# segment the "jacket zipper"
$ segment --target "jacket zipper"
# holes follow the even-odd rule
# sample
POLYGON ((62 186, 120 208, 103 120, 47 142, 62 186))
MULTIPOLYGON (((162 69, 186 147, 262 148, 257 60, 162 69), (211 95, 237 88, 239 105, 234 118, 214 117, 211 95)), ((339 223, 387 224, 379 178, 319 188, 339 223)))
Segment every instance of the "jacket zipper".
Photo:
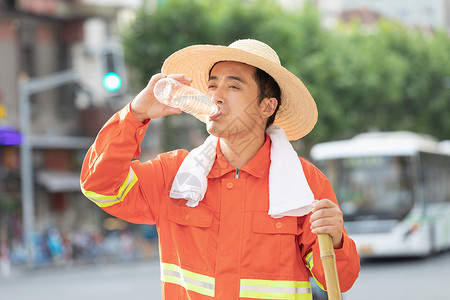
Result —
POLYGON ((235 174, 235 178, 238 179, 239 177, 239 168, 237 168, 235 174))

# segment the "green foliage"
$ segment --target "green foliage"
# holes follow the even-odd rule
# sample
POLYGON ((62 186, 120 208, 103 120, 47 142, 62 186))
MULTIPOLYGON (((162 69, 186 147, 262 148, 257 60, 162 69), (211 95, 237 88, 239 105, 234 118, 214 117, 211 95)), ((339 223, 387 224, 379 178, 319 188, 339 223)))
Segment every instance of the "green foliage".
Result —
POLYGON ((139 73, 138 81, 141 87, 149 80, 152 75, 159 72, 163 62, 170 54, 182 48, 194 44, 211 42, 208 38, 211 34, 209 31, 210 25, 208 13, 205 6, 198 1, 168 1, 165 5, 158 9, 157 13, 150 13, 144 10, 139 10, 135 21, 130 27, 125 29, 122 35, 123 39, 125 58, 129 65, 137 69, 139 73))
POLYGON ((284 66, 303 80, 316 101, 319 109, 319 120, 314 130, 304 140, 309 143, 348 137, 367 130, 408 130, 431 134, 441 139, 450 139, 450 119, 446 115, 450 110, 450 38, 443 32, 428 33, 407 28, 397 23, 382 21, 370 28, 358 23, 342 24, 332 31, 320 27, 320 15, 314 8, 307 6, 301 11, 286 11, 273 1, 267 0, 243 1, 236 0, 196 1, 168 0, 154 12, 143 10, 139 11, 136 20, 123 33, 125 53, 128 64, 137 70, 139 75, 137 88, 142 88, 153 73, 159 72, 164 59, 174 52, 186 46, 201 43, 226 45, 240 38, 256 38, 268 43, 277 51, 284 66))
POLYGON ((4 193, 0 193, 0 215, 1 217, 1 213, 5 212, 5 213, 9 212, 16 211, 19 209, 19 206, 17 202, 16 202, 10 197, 6 194, 4 193))
POLYGON ((314 142, 349 137, 361 132, 372 130, 388 131, 393 130, 407 130, 431 134, 441 139, 450 138, 449 122, 445 112, 450 110, 450 89, 444 85, 445 79, 449 77, 450 41, 446 34, 439 32, 432 34, 406 28, 393 22, 382 21, 376 26, 368 29, 359 24, 344 25, 336 30, 322 32, 321 47, 314 53, 303 59, 303 75, 305 83, 316 100, 319 110, 319 121, 314 131, 306 138, 314 142))

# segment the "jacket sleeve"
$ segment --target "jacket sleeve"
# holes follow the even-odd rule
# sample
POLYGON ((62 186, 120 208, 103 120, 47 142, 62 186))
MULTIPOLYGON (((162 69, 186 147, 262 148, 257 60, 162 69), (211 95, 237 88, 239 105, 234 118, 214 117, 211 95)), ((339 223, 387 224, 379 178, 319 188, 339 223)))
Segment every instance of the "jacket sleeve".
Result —
POLYGON ((133 223, 153 224, 157 221, 161 200, 168 191, 167 186, 171 176, 175 173, 185 154, 181 151, 162 154, 155 159, 142 163, 136 160, 140 155, 140 146, 149 123, 144 124, 135 119, 130 110, 129 104, 113 116, 101 129, 95 141, 88 151, 84 160, 81 172, 81 189, 84 195, 108 213, 117 217, 133 223))
MULTIPOLYGON (((357 252, 355 244, 352 239, 348 237, 346 230, 343 227, 343 244, 341 248, 335 250, 336 262, 341 292, 348 291, 357 279, 360 269, 360 258, 357 252)), ((326 290, 325 278, 316 235, 311 232, 310 227, 310 214, 304 220, 302 225, 303 233, 300 242, 301 251, 306 265, 309 269, 316 282, 322 289, 326 290)), ((319 170, 308 161, 301 159, 303 168, 308 182, 312 190, 316 200, 328 199, 338 204, 336 197, 329 181, 319 170)))

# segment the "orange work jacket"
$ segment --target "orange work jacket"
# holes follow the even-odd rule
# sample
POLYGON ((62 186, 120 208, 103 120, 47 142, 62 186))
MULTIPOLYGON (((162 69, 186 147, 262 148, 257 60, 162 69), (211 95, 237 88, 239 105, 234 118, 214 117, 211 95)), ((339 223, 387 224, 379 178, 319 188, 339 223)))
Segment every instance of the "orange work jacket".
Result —
MULTIPOLYGON (((159 236, 162 290, 163 299, 277 299, 312 299, 309 278, 312 274, 319 285, 326 288, 316 235, 310 232, 309 215, 302 217, 284 217, 276 219, 269 216, 268 179, 270 160, 270 138, 266 135, 266 141, 251 161, 237 171, 225 159, 218 146, 216 160, 208 176, 208 188, 204 198, 197 207, 186 207, 184 199, 173 199, 169 197, 170 188, 178 169, 188 152, 182 149, 159 155, 156 159, 144 162, 132 160, 140 156, 140 145, 148 125, 135 120, 128 105, 107 122, 98 135, 96 140, 86 155, 81 174, 82 191, 91 200, 110 214, 133 223, 156 224, 159 236)), ((341 290, 347 291, 356 280, 360 269, 359 258, 353 241, 349 238, 344 230, 342 248, 335 250, 341 290)), ((337 203, 332 187, 324 175, 308 161, 300 158, 308 182, 316 199, 329 199, 337 203)))

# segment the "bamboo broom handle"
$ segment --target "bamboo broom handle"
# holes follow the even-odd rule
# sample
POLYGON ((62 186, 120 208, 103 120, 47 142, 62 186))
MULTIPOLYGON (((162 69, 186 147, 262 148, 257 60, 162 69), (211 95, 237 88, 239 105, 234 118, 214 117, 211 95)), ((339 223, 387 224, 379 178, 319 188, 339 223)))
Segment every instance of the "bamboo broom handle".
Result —
POLYGON ((318 234, 318 240, 320 252, 320 256, 322 263, 324 271, 328 297, 329 300, 342 300, 339 283, 335 256, 334 249, 332 241, 331 236, 327 234, 318 234))

